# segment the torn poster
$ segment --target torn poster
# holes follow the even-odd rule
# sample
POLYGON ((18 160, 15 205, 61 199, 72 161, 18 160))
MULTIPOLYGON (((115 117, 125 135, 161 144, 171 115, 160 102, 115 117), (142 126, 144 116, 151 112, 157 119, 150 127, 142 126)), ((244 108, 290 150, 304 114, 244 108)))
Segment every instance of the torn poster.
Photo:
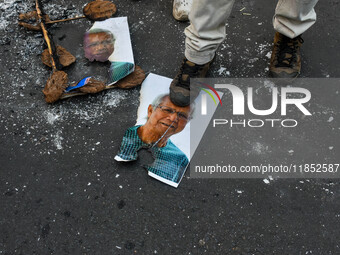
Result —
POLYGON ((89 31, 86 32, 84 36, 84 43, 85 57, 91 61, 97 61, 102 62, 111 61, 109 83, 112 84, 125 77, 134 71, 134 61, 130 36, 127 17, 120 17, 118 18, 112 18, 101 21, 96 21, 89 31))
MULTIPOLYGON (((124 136, 118 153, 114 160, 126 162, 136 160, 140 149, 149 149, 154 159, 152 164, 144 166, 148 171, 149 176, 177 188, 183 177, 190 160, 194 152, 190 150, 190 125, 195 118, 195 114, 201 114, 195 110, 195 103, 185 107, 180 107, 175 105, 170 101, 169 92, 169 87, 171 79, 150 73, 143 83, 140 94, 140 104, 138 110, 138 118, 135 126, 128 129, 124 136)), ((201 134, 201 138, 217 106, 213 105, 214 109, 207 117, 208 121, 200 125, 201 134)), ((201 100, 199 95, 195 102, 201 100)), ((195 144, 195 149, 199 146, 195 144)))

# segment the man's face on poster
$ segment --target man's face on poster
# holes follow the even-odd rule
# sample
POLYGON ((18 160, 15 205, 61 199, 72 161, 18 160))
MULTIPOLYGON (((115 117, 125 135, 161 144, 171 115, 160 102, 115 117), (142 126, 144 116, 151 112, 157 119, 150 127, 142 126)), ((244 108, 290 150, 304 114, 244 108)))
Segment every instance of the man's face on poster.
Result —
POLYGON ((148 119, 147 123, 152 127, 152 131, 157 134, 162 135, 169 128, 167 135, 168 137, 175 134, 180 132, 184 129, 190 118, 191 109, 190 106, 182 107, 177 106, 173 104, 170 100, 169 95, 163 99, 163 101, 156 107, 151 106, 153 105, 149 105, 148 110, 148 119))
POLYGON ((109 32, 98 32, 96 33, 86 33, 85 36, 84 40, 85 52, 85 57, 92 61, 96 60, 97 61, 104 62, 108 60, 109 56, 113 53, 114 49, 114 40, 113 35, 109 32))

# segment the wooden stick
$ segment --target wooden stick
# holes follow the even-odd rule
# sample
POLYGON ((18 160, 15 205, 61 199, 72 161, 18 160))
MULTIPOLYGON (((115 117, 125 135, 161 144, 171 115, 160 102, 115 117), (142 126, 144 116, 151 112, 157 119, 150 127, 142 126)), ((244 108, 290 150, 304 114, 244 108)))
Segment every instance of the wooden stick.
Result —
MULTIPOLYGON (((60 99, 64 99, 76 96, 85 95, 89 94, 90 93, 78 92, 69 92, 67 93, 63 93, 61 97, 60 98, 60 99)), ((105 90, 116 88, 120 88, 117 86, 112 85, 110 86, 106 86, 104 90, 105 90)), ((140 85, 141 84, 136 84, 136 86, 140 85)))
POLYGON ((19 21, 18 24, 19 25, 24 27, 30 30, 37 31, 41 31, 41 26, 39 25, 34 25, 27 23, 19 21))
POLYGON ((86 18, 85 16, 78 16, 80 17, 76 17, 64 19, 51 21, 46 22, 46 24, 53 24, 55 23, 68 21, 73 20, 79 19, 86 18))
POLYGON ((49 53, 51 57, 51 61, 53 72, 57 71, 57 69, 55 61, 53 57, 53 52, 52 50, 50 38, 48 37, 48 33, 43 22, 42 13, 39 7, 39 5, 38 0, 36 0, 36 8, 39 20, 38 21, 40 24, 43 34, 45 40, 47 44, 49 53))

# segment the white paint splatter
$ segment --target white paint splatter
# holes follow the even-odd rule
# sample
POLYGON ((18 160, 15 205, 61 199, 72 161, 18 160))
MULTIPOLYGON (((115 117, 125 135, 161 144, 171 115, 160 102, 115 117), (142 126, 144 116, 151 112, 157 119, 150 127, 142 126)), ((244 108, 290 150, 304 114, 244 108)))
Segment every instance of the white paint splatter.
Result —
POLYGON ((54 140, 53 142, 57 149, 58 150, 59 150, 63 149, 62 144, 62 140, 63 140, 65 139, 61 136, 62 132, 62 131, 59 130, 55 136, 54 135, 54 140))
POLYGON ((52 125, 60 118, 60 115, 55 113, 55 111, 53 110, 48 110, 44 112, 44 115, 48 123, 52 125))
POLYGON ((110 106, 117 107, 117 106, 122 100, 126 99, 126 94, 118 93, 116 92, 118 91, 111 91, 111 92, 106 94, 103 99, 103 101, 106 106, 110 106))
POLYGON ((228 69, 224 68, 226 67, 220 66, 220 69, 217 71, 219 75, 225 74, 226 75, 230 75, 230 72, 226 70, 228 69))
POLYGON ((250 63, 250 64, 254 63, 260 59, 258 58, 251 58, 253 59, 249 59, 248 63, 250 63))
MULTIPOLYGON (((273 82, 269 80, 265 80, 263 86, 266 88, 270 88, 271 89, 275 87, 276 86, 273 82)), ((269 71, 268 67, 267 68, 269 71)))
POLYGON ((258 142, 257 142, 253 144, 252 147, 253 151, 257 154, 263 154, 267 149, 267 147, 266 147, 262 144, 258 142))

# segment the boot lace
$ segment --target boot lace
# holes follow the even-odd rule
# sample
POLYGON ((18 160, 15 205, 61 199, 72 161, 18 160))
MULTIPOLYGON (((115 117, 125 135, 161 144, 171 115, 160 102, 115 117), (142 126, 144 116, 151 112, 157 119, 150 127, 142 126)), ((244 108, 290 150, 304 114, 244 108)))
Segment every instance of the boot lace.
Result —
POLYGON ((279 49, 276 56, 278 61, 276 67, 287 67, 292 68, 293 64, 296 60, 296 53, 299 46, 299 43, 303 43, 305 41, 299 36, 293 39, 291 39, 285 36, 284 35, 282 39, 279 43, 279 49))
POLYGON ((199 72, 202 67, 201 65, 197 65, 191 66, 186 63, 186 59, 180 68, 180 73, 178 79, 178 86, 186 88, 190 88, 190 77, 193 78, 197 77, 199 76, 199 72), (185 80, 181 77, 184 75, 188 75, 188 78, 185 80))

